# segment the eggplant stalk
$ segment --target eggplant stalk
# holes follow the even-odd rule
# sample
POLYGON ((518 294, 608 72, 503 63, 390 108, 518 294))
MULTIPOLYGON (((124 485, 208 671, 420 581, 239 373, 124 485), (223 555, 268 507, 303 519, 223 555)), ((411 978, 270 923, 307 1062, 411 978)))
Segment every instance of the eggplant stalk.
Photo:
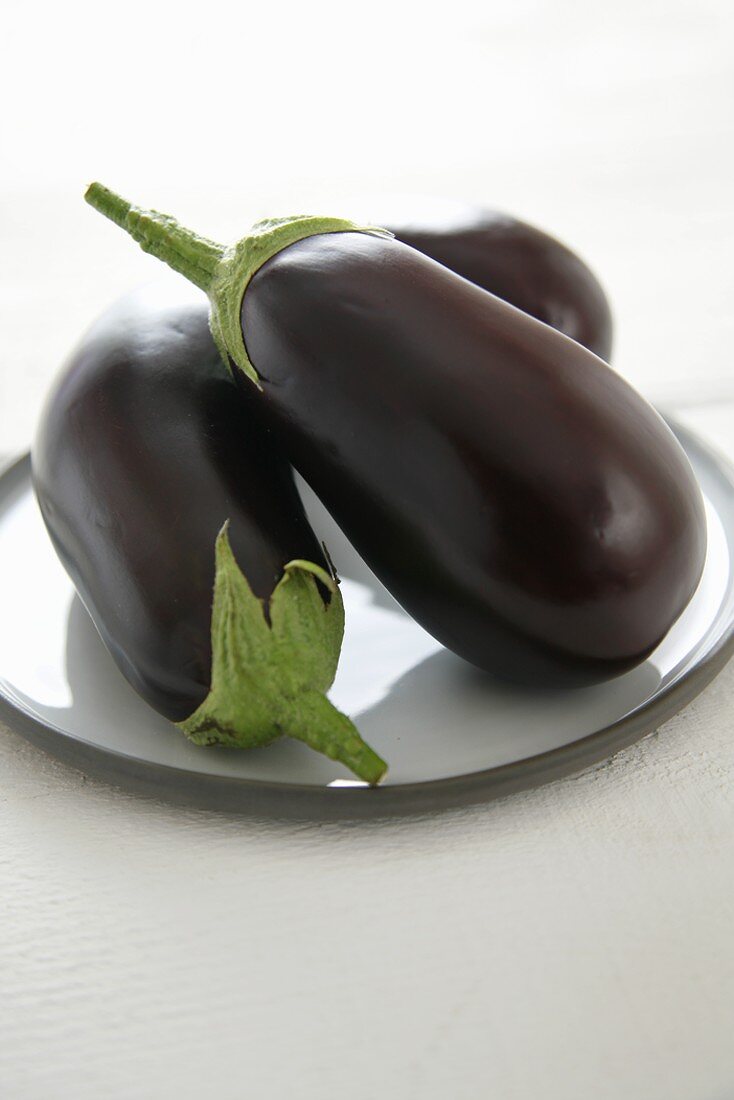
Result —
POLYGON ((188 279, 208 295, 211 306, 210 324, 212 335, 226 365, 232 361, 258 386, 259 376, 247 353, 241 331, 240 314, 244 294, 252 277, 266 261, 289 245, 314 235, 343 232, 359 232, 389 238, 394 234, 377 227, 358 225, 346 219, 306 215, 264 220, 253 226, 250 233, 231 246, 226 248, 189 230, 169 215, 135 206, 98 182, 93 182, 86 190, 85 201, 128 233, 142 248, 188 279))

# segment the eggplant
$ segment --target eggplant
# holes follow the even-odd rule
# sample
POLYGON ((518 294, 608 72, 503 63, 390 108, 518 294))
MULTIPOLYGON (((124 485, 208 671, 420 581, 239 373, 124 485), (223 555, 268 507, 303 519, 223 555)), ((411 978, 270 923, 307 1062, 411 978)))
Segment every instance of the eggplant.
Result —
POLYGON ((577 341, 607 362, 612 358, 613 320, 608 300, 597 278, 581 258, 559 241, 536 227, 503 213, 479 207, 434 202, 426 208, 416 199, 411 213, 400 216, 400 210, 374 220, 393 232, 395 237, 479 286, 577 341))
POLYGON ((87 201, 129 232, 142 245, 209 293, 212 330, 221 352, 234 365, 246 405, 263 410, 290 460, 315 490, 364 559, 404 608, 444 645, 477 666, 513 680, 557 686, 578 686, 610 679, 639 664, 658 645, 687 604, 700 580, 707 546, 703 500, 686 456, 660 416, 622 379, 584 347, 384 233, 337 219, 304 217, 263 222, 231 249, 197 237, 166 216, 134 207, 96 183, 87 192, 87 201))
POLYGON ((99 318, 76 348, 49 394, 32 451, 33 481, 41 513, 58 554, 111 655, 135 691, 197 744, 252 748, 289 734, 342 763, 368 782, 376 782, 385 771, 384 762, 363 743, 352 723, 331 705, 324 694, 334 679, 343 633, 343 607, 332 568, 306 518, 289 465, 261 420, 245 407, 208 331, 206 297, 181 288, 147 288, 122 299, 99 318))

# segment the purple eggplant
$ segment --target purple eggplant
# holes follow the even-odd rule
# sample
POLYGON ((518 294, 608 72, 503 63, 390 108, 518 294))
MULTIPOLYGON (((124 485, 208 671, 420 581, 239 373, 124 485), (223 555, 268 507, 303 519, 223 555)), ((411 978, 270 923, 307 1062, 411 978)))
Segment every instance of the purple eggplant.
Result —
POLYGON ((638 664, 657 646, 690 600, 702 573, 707 539, 702 498, 686 456, 658 414, 623 380, 589 350, 380 231, 329 218, 288 218, 261 223, 230 250, 190 233, 169 217, 134 207, 95 183, 87 201, 128 231, 142 245, 209 293, 212 330, 220 350, 234 368, 246 405, 262 410, 286 455, 319 495, 361 555, 405 609, 442 643, 477 666, 517 680, 571 686, 609 679, 638 664))
POLYGON ((446 202, 413 200, 398 204, 393 212, 387 204, 384 217, 379 216, 381 205, 371 212, 377 224, 387 226, 397 238, 477 285, 580 343, 606 361, 611 361, 613 322, 608 300, 596 276, 578 255, 547 233, 510 215, 484 208, 446 202))
POLYGON ((208 331, 206 298, 181 288, 148 288, 123 299, 99 318, 70 357, 48 397, 32 453, 34 489, 51 538, 102 638, 125 677, 152 707, 176 724, 196 744, 244 747, 266 744, 284 733, 342 762, 367 782, 378 781, 386 765, 363 743, 352 723, 331 705, 324 694, 334 678, 343 634, 343 606, 332 570, 306 518, 286 459, 259 416, 246 409, 208 331))

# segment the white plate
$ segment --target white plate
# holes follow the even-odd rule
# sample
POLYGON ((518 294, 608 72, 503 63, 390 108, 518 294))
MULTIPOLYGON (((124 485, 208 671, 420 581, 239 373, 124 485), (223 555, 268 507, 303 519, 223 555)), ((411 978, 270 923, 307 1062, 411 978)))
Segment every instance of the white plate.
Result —
POLYGON ((50 751, 85 770, 172 798, 206 806, 288 815, 361 815, 416 811, 476 801, 547 781, 601 759, 656 727, 702 689, 724 663, 734 645, 734 474, 724 461, 684 429, 673 426, 693 464, 707 501, 708 553, 703 579, 693 600, 663 643, 643 665, 607 684, 578 690, 527 690, 496 681, 447 652, 403 612, 361 561, 308 489, 303 492, 316 532, 325 539, 342 575, 347 627, 341 666, 330 698, 355 720, 366 740, 390 763, 384 787, 373 791, 354 781, 342 767, 288 739, 251 752, 197 748, 140 700, 117 671, 51 548, 31 490, 27 457, 12 465, 0 479, 0 712, 10 725, 50 751))

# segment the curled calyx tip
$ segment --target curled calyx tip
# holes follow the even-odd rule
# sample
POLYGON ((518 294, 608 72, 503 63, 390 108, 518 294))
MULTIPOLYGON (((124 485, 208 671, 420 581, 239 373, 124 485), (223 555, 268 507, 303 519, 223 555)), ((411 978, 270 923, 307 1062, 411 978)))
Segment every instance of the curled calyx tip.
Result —
POLYGON ((313 562, 303 559, 293 559, 284 565, 284 573, 286 576, 299 571, 313 575, 317 580, 325 586, 330 593, 334 594, 337 590, 337 583, 335 577, 331 575, 328 571, 321 566, 313 562))

